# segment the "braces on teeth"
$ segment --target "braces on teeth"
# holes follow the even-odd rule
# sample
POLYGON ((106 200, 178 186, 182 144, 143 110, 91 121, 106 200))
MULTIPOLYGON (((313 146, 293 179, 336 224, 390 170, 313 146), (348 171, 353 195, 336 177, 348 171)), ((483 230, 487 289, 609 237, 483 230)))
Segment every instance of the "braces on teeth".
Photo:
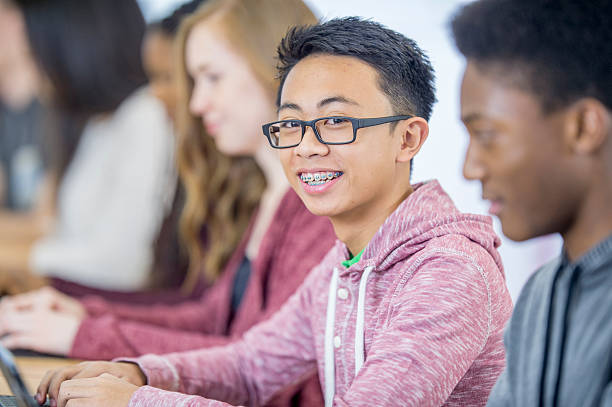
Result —
POLYGON ((315 174, 309 173, 308 174, 304 173, 300 175, 300 179, 304 182, 308 183, 310 185, 320 185, 328 181, 338 177, 343 174, 340 172, 333 172, 329 171, 331 172, 313 173, 315 174))

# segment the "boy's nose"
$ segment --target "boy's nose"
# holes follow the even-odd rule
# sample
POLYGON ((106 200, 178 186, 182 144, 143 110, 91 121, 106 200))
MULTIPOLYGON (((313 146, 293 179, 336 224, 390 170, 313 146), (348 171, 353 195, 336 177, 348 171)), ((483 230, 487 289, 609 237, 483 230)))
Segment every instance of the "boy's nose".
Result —
POLYGON ((318 140, 314 131, 311 127, 306 127, 304 135, 300 143, 296 148, 296 154, 297 154, 303 157, 310 157, 315 155, 319 155, 321 156, 326 155, 329 151, 328 145, 322 143, 318 140))
POLYGON ((467 149, 463 169, 463 175, 466 179, 471 180, 482 180, 485 175, 485 168, 480 158, 476 148, 473 147, 471 142, 467 149))

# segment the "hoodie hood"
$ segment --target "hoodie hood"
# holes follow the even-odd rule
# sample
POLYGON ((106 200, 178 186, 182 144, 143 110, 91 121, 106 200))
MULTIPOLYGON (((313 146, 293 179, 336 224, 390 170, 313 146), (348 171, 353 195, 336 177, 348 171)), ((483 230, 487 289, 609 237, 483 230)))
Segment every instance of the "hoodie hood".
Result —
MULTIPOLYGON (((463 236, 485 248, 494 260, 503 276, 503 267, 500 256, 496 249, 502 242, 493 229, 492 220, 489 216, 465 213, 459 211, 447 193, 443 190, 438 181, 434 180, 413 185, 413 191, 386 220, 366 247, 360 260, 345 271, 363 270, 371 266, 378 272, 384 271, 406 258, 424 248, 430 240, 449 235, 458 235, 463 236)), ((342 243, 340 243, 347 259, 349 255, 348 248, 342 243)))

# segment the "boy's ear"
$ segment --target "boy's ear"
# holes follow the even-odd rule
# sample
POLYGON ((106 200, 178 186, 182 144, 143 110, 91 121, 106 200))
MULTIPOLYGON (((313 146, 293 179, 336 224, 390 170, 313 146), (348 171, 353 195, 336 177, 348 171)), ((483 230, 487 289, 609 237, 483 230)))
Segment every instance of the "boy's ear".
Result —
POLYGON ((577 154, 586 155, 597 152, 606 142, 612 130, 612 119, 609 111, 599 100, 592 98, 584 98, 574 103, 570 109, 566 126, 566 139, 570 148, 577 154))
POLYGON ((429 128, 427 121, 423 118, 419 117, 415 117, 399 122, 396 130, 401 132, 401 145, 396 158, 396 162, 408 162, 418 153, 428 136, 429 128))

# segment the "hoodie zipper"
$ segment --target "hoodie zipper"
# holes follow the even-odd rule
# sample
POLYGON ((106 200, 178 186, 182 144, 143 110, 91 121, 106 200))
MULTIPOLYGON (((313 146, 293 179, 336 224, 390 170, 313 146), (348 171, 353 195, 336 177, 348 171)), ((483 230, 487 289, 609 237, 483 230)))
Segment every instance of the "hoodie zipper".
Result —
MULTIPOLYGON (((334 268, 333 274, 329 286, 328 303, 326 317, 325 342, 324 340, 325 354, 325 362, 324 366, 325 380, 325 389, 324 393, 325 407, 332 407, 335 394, 335 359, 333 338, 334 336, 336 305, 336 297, 339 274, 338 268, 334 268)), ((365 268, 360 278, 355 331, 355 377, 356 377, 365 360, 364 340, 365 324, 365 300, 368 277, 374 269, 373 265, 365 268)))
MULTIPOLYGON (((567 296, 562 318, 562 323, 559 356, 554 388, 552 406, 555 407, 558 405, 558 397, 563 370, 563 364, 569 326, 569 313, 575 286, 580 274, 580 270, 577 266, 571 273, 567 291, 567 296)), ((551 296, 549 304, 545 340, 544 356, 541 370, 540 383, 539 406, 545 406, 545 394, 547 371, 549 356, 549 347, 552 334, 551 324, 551 320, 553 316, 553 311, 556 288, 559 278, 565 268, 566 267, 562 264, 557 271, 554 277, 552 287, 551 296)))
POLYGON ((547 319, 545 336, 543 361, 542 362, 540 378, 539 406, 545 406, 545 392, 546 376, 549 354, 549 345, 551 334, 551 324, 552 312, 554 304, 556 286, 559 278, 564 268, 563 262, 557 270, 553 279, 552 288, 549 302, 547 319))
POLYGON ((339 272, 337 268, 334 268, 333 274, 330 282, 329 289, 327 310, 326 317, 325 342, 324 341, 325 357, 324 373, 325 375, 325 392, 324 390, 325 407, 332 407, 335 390, 335 370, 334 355, 333 338, 335 321, 336 299, 336 293, 337 289, 339 272))
POLYGON ((558 369, 554 391, 553 402, 553 406, 558 406, 558 401, 562 376, 562 371, 565 351, 568 331, 569 329, 569 313, 573 296, 575 291, 574 286, 575 286, 580 274, 580 268, 577 267, 573 270, 571 275, 568 289, 567 302, 566 301, 563 317, 563 329, 562 329, 560 346, 561 346, 558 365, 558 369))

